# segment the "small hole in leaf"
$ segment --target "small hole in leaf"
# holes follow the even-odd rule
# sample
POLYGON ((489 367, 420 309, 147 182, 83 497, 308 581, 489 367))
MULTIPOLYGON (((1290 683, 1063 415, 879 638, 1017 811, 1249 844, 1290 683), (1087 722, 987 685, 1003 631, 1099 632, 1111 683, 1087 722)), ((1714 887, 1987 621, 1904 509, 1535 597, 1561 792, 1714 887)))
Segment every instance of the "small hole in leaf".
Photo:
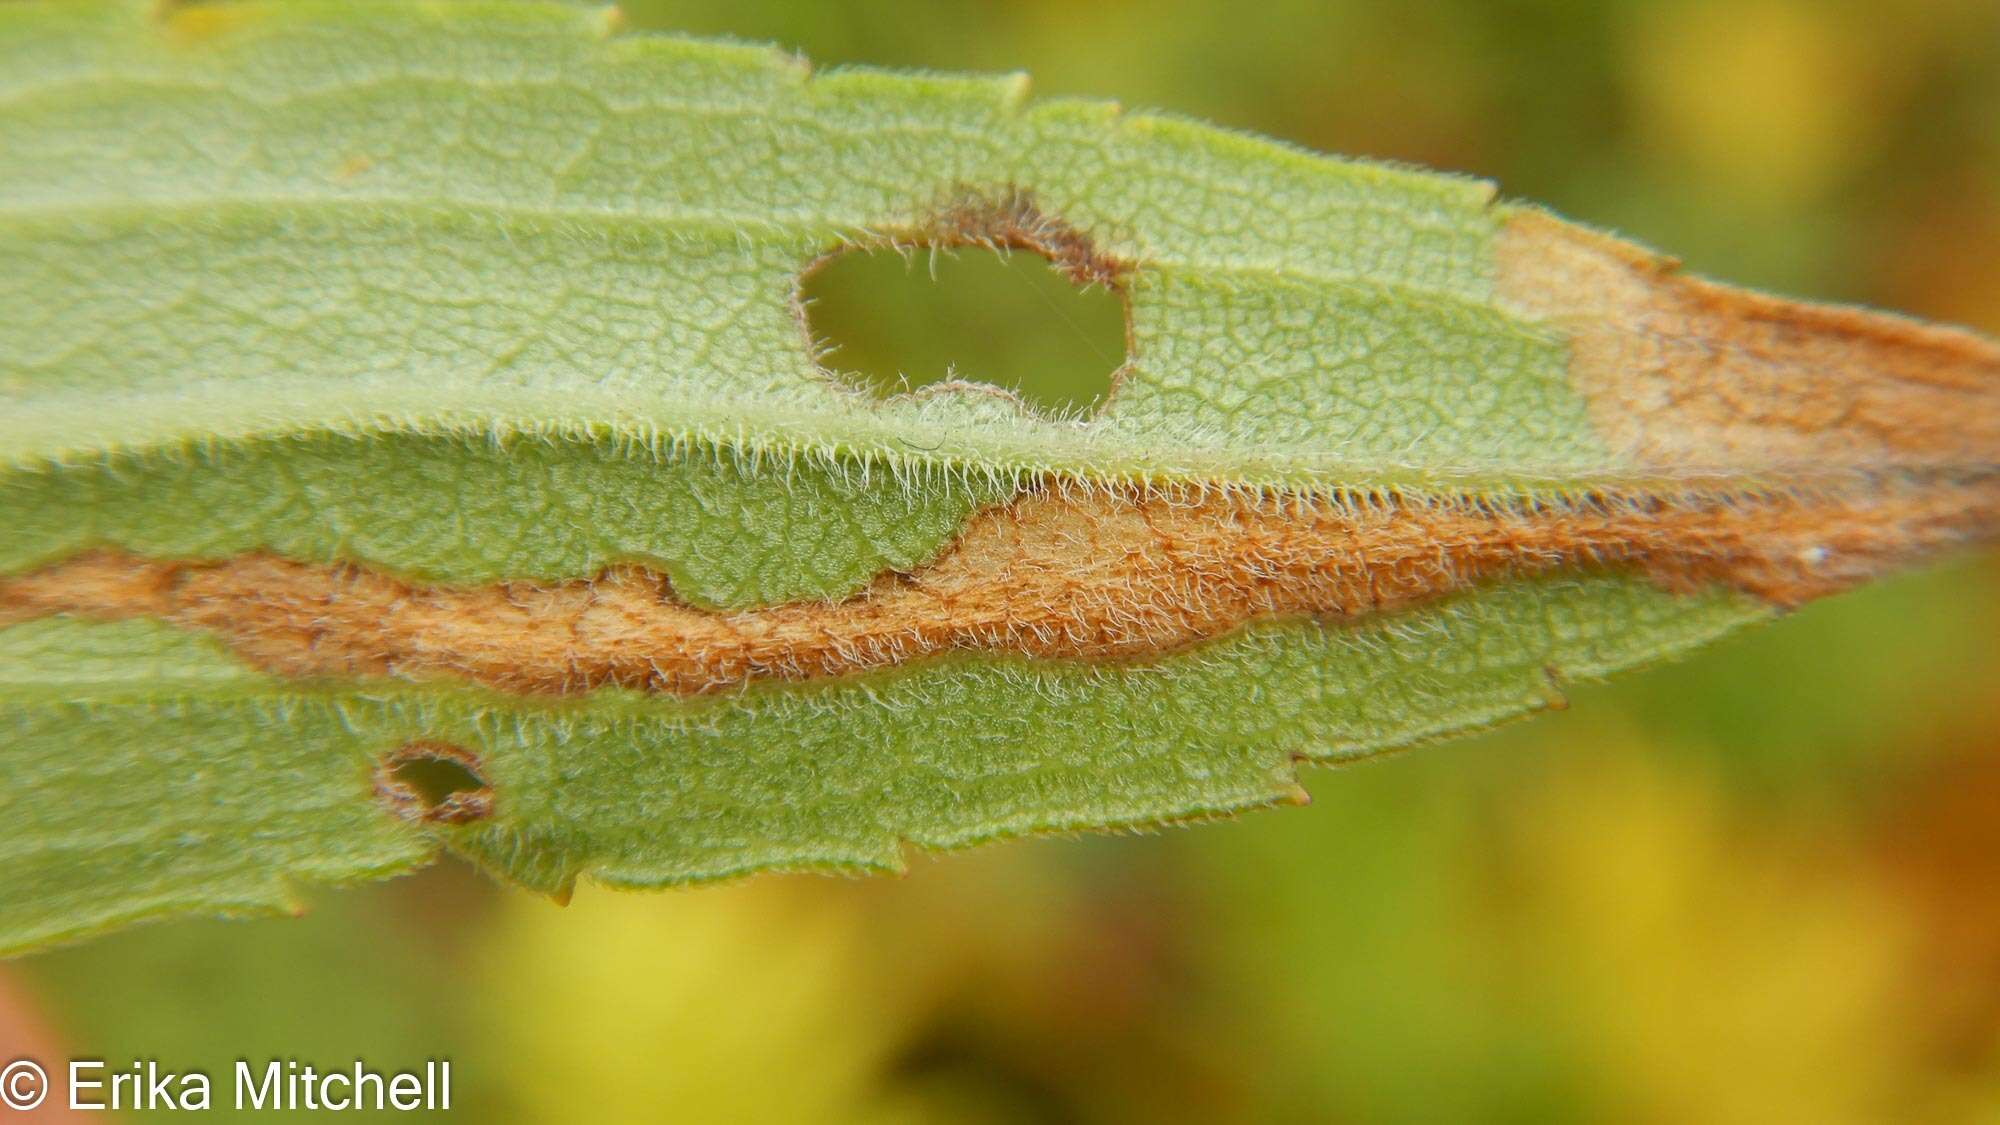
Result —
POLYGON ((808 276, 802 287, 809 327, 825 366, 885 396, 952 380, 989 384, 1014 392, 1040 414, 1076 418, 1093 412, 1109 393, 1114 373, 1126 360, 1125 308, 1121 295, 1102 284, 1080 286, 1035 250, 967 247, 840 253, 808 276))
POLYGON ((375 772, 375 793, 406 818, 428 822, 458 824, 486 818, 493 812, 494 792, 479 771, 478 756, 462 748, 442 742, 419 741, 406 744, 379 762, 375 772))

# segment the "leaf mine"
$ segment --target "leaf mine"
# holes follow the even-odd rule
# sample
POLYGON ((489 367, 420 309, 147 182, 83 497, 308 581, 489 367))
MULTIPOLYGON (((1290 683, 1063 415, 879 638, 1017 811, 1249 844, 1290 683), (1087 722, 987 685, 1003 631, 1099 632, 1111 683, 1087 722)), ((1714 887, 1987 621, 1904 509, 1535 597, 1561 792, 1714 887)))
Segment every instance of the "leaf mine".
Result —
POLYGON ((195 565, 98 552, 0 583, 0 623, 58 613, 103 619, 150 617, 217 635, 244 659, 275 674, 310 677, 449 676, 516 693, 576 694, 609 686, 686 695, 728 690, 757 679, 804 680, 863 672, 956 649, 1010 652, 1052 659, 1145 659, 1221 635, 1258 618, 1304 615, 1346 619, 1402 610, 1488 582, 1577 567, 1633 569, 1673 592, 1720 585, 1785 608, 1849 587, 1903 562, 1990 532, 2000 511, 2000 473, 1975 482, 1877 484, 1845 494, 1669 499, 1651 495, 1606 495, 1587 505, 1534 507, 1406 502, 1360 503, 1222 492, 1182 495, 1142 489, 1038 489, 975 515, 938 560, 913 571, 885 573, 854 597, 727 612, 687 606, 659 574, 628 566, 582 581, 469 587, 417 586, 352 566, 311 566, 264 554, 195 565))
POLYGON ((1788 301, 1682 275, 1671 260, 1563 222, 1541 211, 1516 209, 1495 248, 1501 299, 1529 316, 1564 327, 1571 335, 1570 379, 1587 400, 1595 429, 1634 461, 1691 478, 1762 471, 1775 483, 1795 483, 1845 474, 1910 471, 1939 472, 1938 487, 1953 487, 1952 474, 1988 475, 2000 455, 2000 347, 1980 335, 1869 311, 1788 301))

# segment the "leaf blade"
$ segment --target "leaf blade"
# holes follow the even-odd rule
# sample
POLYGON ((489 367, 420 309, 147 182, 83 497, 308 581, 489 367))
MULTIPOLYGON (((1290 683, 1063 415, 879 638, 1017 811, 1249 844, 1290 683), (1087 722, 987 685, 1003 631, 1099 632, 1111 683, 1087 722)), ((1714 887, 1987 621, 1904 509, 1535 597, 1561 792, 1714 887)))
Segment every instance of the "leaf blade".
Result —
POLYGON ((287 909, 289 879, 355 880, 409 867, 442 842, 529 886, 560 894, 578 874, 646 886, 786 867, 895 869, 904 843, 951 848, 1002 835, 1187 819, 1296 800, 1295 760, 1334 760, 1467 730, 1550 704, 1556 680, 1650 661, 1934 551, 1990 536, 2000 507, 2000 351, 1970 334, 1779 302, 1679 277, 1658 257, 1496 198, 1489 183, 1326 158, 1195 124, 1079 101, 1028 102, 1024 80, 809 70, 771 50, 614 34, 605 15, 561 4, 303 3, 153 8, 132 2, 0 6, 0 181, 0 516, 27 533, 0 547, 0 786, 16 827, 0 833, 0 951, 178 911, 287 909), (1103 409, 1087 422, 1038 416, 999 396, 960 390, 876 401, 822 371, 794 299, 800 273, 839 247, 989 242, 1042 253, 1128 300, 1133 354, 1103 409), (467 824, 417 819, 378 792, 385 759, 426 743, 466 752, 495 798, 467 824), (189 611, 183 593, 237 563, 326 581, 310 596, 269 587, 189 611), (733 672, 670 679, 668 650, 632 647, 669 617, 733 672), (353 620, 366 589, 433 623, 390 646, 390 618, 353 620), (571 629, 537 680, 518 674, 523 642, 571 629), (777 638, 779 657, 736 659, 755 637, 777 638))

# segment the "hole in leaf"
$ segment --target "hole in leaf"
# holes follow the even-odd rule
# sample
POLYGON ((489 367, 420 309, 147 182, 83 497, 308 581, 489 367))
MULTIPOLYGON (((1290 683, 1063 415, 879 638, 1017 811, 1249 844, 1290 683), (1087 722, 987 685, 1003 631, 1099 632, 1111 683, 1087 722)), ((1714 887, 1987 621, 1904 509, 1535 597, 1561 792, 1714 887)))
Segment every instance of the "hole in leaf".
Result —
POLYGON ((419 741, 406 744, 379 761, 375 773, 375 792, 406 818, 432 823, 460 824, 486 818, 493 812, 494 791, 479 772, 478 756, 462 748, 442 742, 419 741))
POLYGON ((1125 306, 1120 294, 1101 284, 1079 286, 1041 254, 1031 250, 966 247, 919 248, 908 255, 888 250, 840 253, 807 276, 802 287, 810 329, 824 365, 885 396, 955 379, 999 386, 1018 394, 1030 407, 1047 416, 1076 417, 1091 414, 1109 393, 1114 373, 1126 360, 1125 306))

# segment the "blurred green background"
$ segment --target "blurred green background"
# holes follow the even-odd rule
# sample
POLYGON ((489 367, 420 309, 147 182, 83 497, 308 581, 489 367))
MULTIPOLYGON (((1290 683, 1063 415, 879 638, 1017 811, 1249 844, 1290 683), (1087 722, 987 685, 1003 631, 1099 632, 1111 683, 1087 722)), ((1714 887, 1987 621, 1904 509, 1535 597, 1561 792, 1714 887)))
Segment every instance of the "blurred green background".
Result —
MULTIPOLYGON (((1572 691, 1572 707, 1486 736, 1306 776, 1314 805, 1186 831, 1017 843, 915 861, 901 881, 779 877, 693 892, 630 896, 585 885, 568 908, 495 887, 456 862, 370 889, 320 892, 303 920, 162 924, 0 968, 0 1034, 73 1053, 155 1057, 220 1073, 242 1055, 405 1066, 452 1058, 461 1118, 478 1121, 1998 1121, 2000 1109, 2000 565, 1987 554, 1824 603, 1683 662, 1572 691)), ((1989 0, 1856 4, 1777 0, 1403 0, 1399 2, 1071 0, 631 0, 635 23, 783 43, 819 61, 1033 72, 1040 95, 1087 94, 1186 113, 1315 147, 1491 176, 1507 191, 1673 251, 1701 272, 1799 295, 1866 302, 2000 332, 2000 10, 1989 0)), ((963 340, 905 344, 949 357, 963 340)), ((921 315, 879 332, 924 332, 921 315)))

